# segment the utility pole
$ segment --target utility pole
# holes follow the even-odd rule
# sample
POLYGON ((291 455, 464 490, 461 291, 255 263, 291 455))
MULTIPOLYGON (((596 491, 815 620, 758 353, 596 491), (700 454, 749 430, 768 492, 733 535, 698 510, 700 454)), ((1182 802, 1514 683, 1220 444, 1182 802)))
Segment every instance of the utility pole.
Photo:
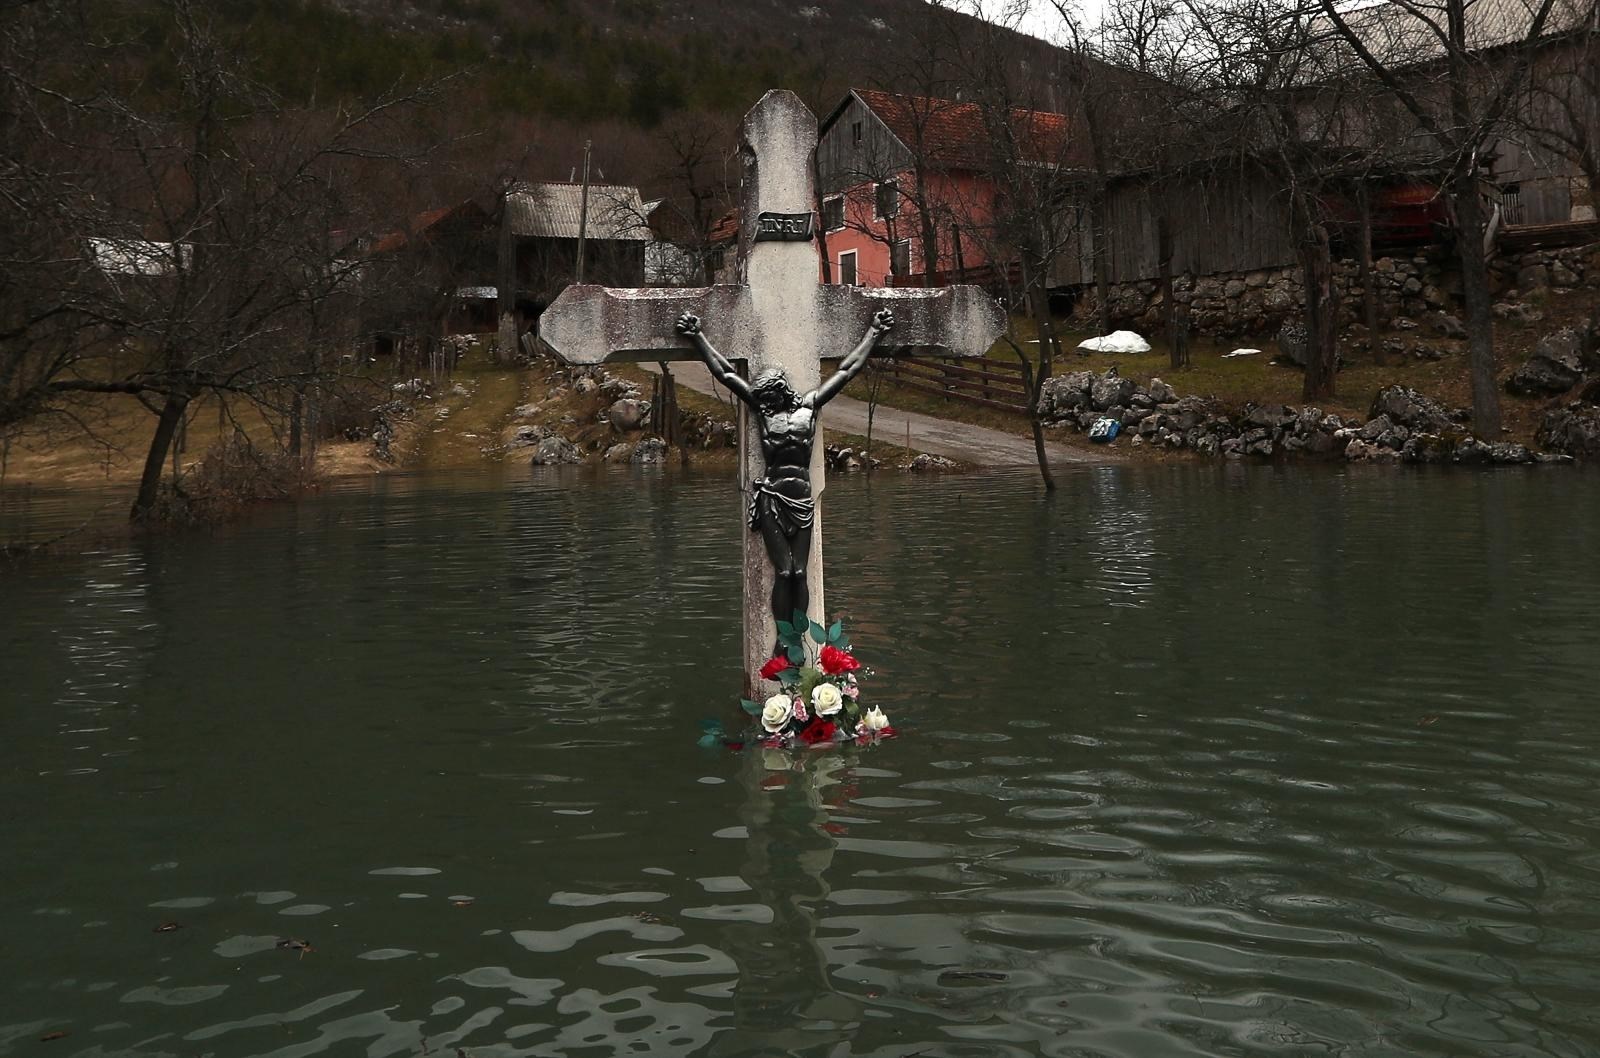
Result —
POLYGON ((584 281, 585 249, 587 221, 587 206, 589 194, 591 146, 592 141, 586 139, 584 151, 583 172, 580 200, 580 220, 576 254, 575 283, 581 285, 584 281))

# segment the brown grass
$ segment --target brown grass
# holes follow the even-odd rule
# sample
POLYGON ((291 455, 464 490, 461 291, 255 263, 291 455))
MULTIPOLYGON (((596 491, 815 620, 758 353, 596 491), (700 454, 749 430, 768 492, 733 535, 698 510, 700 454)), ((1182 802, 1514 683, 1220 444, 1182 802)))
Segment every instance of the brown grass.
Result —
MULTIPOLYGON (((1063 352, 1052 366, 1056 375, 1078 370, 1101 372, 1114 365, 1122 375, 1144 382, 1158 376, 1185 395, 1196 394, 1234 410, 1251 403, 1301 405, 1304 376, 1300 369, 1270 362, 1277 351, 1272 337, 1225 342, 1200 339, 1191 342, 1190 365, 1176 371, 1170 367, 1168 347, 1160 337, 1151 338, 1152 352, 1138 355, 1080 354, 1075 346, 1090 334, 1070 331, 1060 335, 1063 352), (1241 346, 1262 349, 1256 356, 1224 358, 1223 354, 1241 346)), ((1370 353, 1345 354, 1350 363, 1337 374, 1335 398, 1317 402, 1324 412, 1365 418, 1378 390, 1395 383, 1411 386, 1454 407, 1471 407, 1471 394, 1465 342, 1432 336, 1425 325, 1411 331, 1386 334, 1405 338, 1410 345, 1422 341, 1445 354, 1437 361, 1391 358, 1380 367, 1370 353)), ((1543 336, 1563 326, 1578 325, 1600 312, 1600 290, 1592 287, 1570 292, 1543 292, 1526 300, 1544 313, 1544 319, 1534 323, 1496 320, 1495 337, 1503 421, 1506 437, 1530 443, 1549 400, 1517 398, 1504 392, 1503 383, 1543 336)), ((886 380, 880 392, 881 404, 1026 435, 1030 429, 1024 416, 906 389, 886 380)), ((1014 339, 1032 353, 1035 332, 1030 318, 1012 319, 1014 339)), ((1016 366, 1017 354, 1003 340, 989 350, 988 359, 1016 366)), ((846 392, 864 401, 867 390, 864 376, 854 380, 846 392)), ((1052 438, 1071 442, 1078 434, 1052 438)))

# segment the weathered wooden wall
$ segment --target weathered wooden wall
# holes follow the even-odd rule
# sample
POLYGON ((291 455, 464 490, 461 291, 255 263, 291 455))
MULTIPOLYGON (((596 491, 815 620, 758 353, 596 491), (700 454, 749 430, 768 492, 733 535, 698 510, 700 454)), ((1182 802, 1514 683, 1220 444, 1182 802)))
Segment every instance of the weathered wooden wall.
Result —
MULTIPOLYGON (((1283 267, 1294 262, 1297 254, 1290 232, 1286 195, 1262 174, 1245 171, 1232 174, 1208 174, 1203 178, 1173 178, 1156 185, 1133 179, 1114 185, 1108 196, 1105 228, 1109 254, 1110 282, 1117 283, 1156 278, 1159 271, 1155 220, 1164 201, 1171 217, 1175 276, 1188 272, 1199 275, 1283 267)), ((1081 268, 1086 282, 1093 279, 1091 240, 1085 237, 1081 268)))
POLYGON ((911 156, 879 118, 857 98, 852 95, 844 110, 822 134, 818 142, 817 157, 820 190, 825 194, 840 192, 869 180, 874 181, 896 174, 912 164, 911 156), (858 121, 862 127, 862 141, 858 144, 854 142, 853 127, 858 121))

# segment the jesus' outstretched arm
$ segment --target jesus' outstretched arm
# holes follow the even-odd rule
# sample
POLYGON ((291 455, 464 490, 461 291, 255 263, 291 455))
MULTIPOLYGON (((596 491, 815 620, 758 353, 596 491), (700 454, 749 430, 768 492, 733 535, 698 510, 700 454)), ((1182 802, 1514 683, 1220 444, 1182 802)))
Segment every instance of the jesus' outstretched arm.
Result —
POLYGON ((747 382, 740 376, 732 363, 711 345, 702 332, 699 318, 692 313, 686 312, 679 317, 675 326, 677 332, 690 340, 700 353, 714 379, 719 382, 750 407, 756 407, 754 397, 747 382))
POLYGON ((813 407, 820 407, 839 393, 865 365, 871 352, 881 337, 894 327, 894 317, 889 309, 880 309, 875 314, 861 343, 841 360, 838 370, 818 387, 814 394, 813 407))

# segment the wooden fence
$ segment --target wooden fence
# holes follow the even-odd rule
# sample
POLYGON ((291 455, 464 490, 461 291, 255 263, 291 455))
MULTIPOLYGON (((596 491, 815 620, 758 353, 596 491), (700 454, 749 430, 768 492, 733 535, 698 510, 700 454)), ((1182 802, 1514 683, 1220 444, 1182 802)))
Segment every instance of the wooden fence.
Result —
POLYGON ((1021 364, 1012 365, 984 359, 958 360, 891 359, 884 364, 889 378, 895 385, 918 392, 1015 413, 1027 414, 1027 392, 1021 364))

